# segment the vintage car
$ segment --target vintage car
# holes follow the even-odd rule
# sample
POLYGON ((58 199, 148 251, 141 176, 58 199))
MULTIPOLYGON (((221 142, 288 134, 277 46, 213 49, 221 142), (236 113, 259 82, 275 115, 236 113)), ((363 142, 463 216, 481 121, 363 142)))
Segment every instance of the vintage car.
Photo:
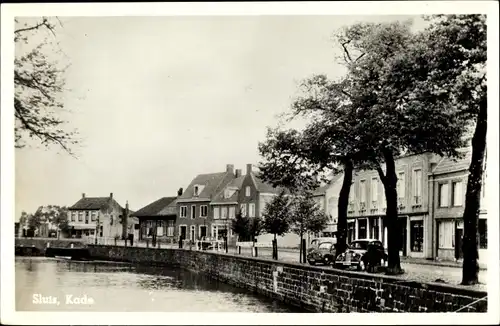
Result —
POLYGON ((334 263, 334 267, 339 268, 355 268, 358 270, 363 271, 368 268, 373 268, 377 266, 386 266, 386 264, 388 257, 387 253, 384 248, 382 242, 376 239, 365 239, 363 240, 356 240, 350 243, 346 251, 338 255, 334 263))
POLYGON ((309 264, 314 265, 318 263, 327 265, 331 264, 334 260, 335 256, 335 247, 336 241, 332 240, 324 240, 320 242, 317 240, 314 244, 308 251, 306 257, 309 264))

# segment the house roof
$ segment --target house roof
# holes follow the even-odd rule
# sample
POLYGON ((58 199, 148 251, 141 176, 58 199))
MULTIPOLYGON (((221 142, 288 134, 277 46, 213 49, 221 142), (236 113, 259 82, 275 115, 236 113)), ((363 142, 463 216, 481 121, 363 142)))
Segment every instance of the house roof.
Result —
POLYGON ((228 174, 230 172, 219 172, 221 173, 201 174, 195 177, 187 188, 182 195, 178 198, 179 200, 194 199, 205 199, 210 200, 221 187, 221 183, 228 174), (200 185, 204 186, 204 187, 199 195, 195 197, 194 194, 194 185, 200 185))
POLYGON ((215 195, 212 200, 215 203, 222 203, 237 202, 238 200, 238 196, 240 188, 241 189, 243 182, 245 178, 245 174, 234 179, 219 191, 215 195), (229 189, 227 188, 232 188, 237 190, 228 198, 223 197, 225 193, 225 189, 229 189))
POLYGON ((471 148, 467 148, 459 151, 466 155, 462 158, 458 159, 454 159, 449 157, 445 157, 438 163, 434 169, 434 174, 442 174, 457 171, 467 170, 469 168, 471 160, 471 148))
POLYGON ((259 192, 268 193, 278 194, 281 190, 285 189, 281 187, 274 187, 270 184, 265 182, 256 174, 252 172, 252 175, 255 181, 257 189, 259 192))
POLYGON ((98 210, 103 208, 113 201, 115 201, 116 204, 121 207, 113 198, 109 197, 83 197, 68 209, 71 210, 98 210))
POLYGON ((176 197, 163 197, 147 205, 131 215, 137 217, 155 216, 159 216, 174 215, 176 212, 175 207, 176 197), (166 210, 168 207, 172 207, 171 204, 174 203, 174 208, 173 212, 166 210))

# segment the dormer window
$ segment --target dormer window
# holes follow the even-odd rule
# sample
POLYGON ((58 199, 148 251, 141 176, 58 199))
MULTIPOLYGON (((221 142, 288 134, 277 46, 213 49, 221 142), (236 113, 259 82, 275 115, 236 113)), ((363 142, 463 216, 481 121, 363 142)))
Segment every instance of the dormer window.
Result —
POLYGON ((194 196, 198 196, 199 194, 199 188, 196 184, 194 187, 194 196))

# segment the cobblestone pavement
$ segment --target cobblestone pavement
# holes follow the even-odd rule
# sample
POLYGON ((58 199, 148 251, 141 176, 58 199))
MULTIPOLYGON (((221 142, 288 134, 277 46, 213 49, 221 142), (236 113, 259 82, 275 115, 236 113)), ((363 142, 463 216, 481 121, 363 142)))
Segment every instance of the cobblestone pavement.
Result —
MULTIPOLYGON (((451 285, 459 285, 462 278, 462 269, 459 267, 440 266, 419 264, 415 263, 407 263, 403 262, 401 267, 405 270, 405 274, 397 276, 402 279, 423 282, 434 282, 438 279, 440 279, 451 285)), ((287 249, 280 249, 278 252, 278 256, 279 260, 296 263, 299 262, 299 255, 298 251, 287 249)), ((487 290, 486 286, 487 280, 487 270, 480 270, 479 275, 479 280, 480 284, 472 287, 468 286, 467 288, 472 288, 482 290, 487 290)), ((271 259, 272 257, 272 250, 269 248, 259 248, 258 251, 259 257, 271 259)), ((252 255, 250 249, 246 248, 242 248, 242 255, 248 256, 252 255)), ((230 249, 229 253, 232 253, 230 249)))

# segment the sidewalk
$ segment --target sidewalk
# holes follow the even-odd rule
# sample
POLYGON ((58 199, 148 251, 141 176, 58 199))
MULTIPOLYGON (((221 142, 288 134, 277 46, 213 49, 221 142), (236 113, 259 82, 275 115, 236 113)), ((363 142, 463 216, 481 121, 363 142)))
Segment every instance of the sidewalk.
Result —
MULTIPOLYGON (((447 261, 431 260, 423 258, 403 257, 401 257, 401 263, 413 264, 428 265, 438 266, 449 267, 462 268, 462 261, 447 261)), ((487 266, 484 264, 479 264, 480 271, 481 270, 487 270, 487 266)))

